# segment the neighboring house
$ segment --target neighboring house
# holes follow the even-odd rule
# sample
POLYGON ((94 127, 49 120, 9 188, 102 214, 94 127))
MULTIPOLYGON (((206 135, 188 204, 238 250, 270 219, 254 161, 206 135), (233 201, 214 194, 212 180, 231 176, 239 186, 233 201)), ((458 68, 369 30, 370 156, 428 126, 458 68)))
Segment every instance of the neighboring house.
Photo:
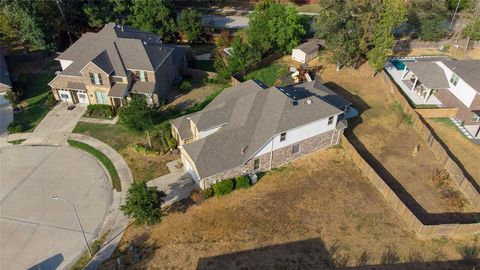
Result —
POLYGON ((0 49, 0 95, 2 95, 12 88, 12 85, 9 72, 8 71, 7 63, 6 62, 2 51, 0 49))
POLYGON ((459 108, 455 117, 469 132, 475 138, 480 138, 480 60, 453 60, 446 58, 432 58, 431 60, 425 59, 421 61, 409 62, 404 62, 405 65, 402 76, 402 81, 409 86, 410 90, 414 92, 427 101, 433 96, 440 101, 444 107, 459 108))
POLYGON ((108 104, 114 107, 119 107, 123 105, 131 94, 142 94, 146 96, 149 104, 158 104, 160 98, 167 96, 171 89, 174 81, 179 75, 180 68, 184 65, 186 48, 182 46, 163 44, 159 36, 112 23, 108 23, 99 33, 86 33, 64 52, 55 59, 60 61, 62 70, 49 84, 56 99, 73 103, 98 104, 108 104))
POLYGON ((325 47, 325 41, 321 39, 312 39, 298 46, 292 50, 292 59, 296 61, 304 64, 317 57, 320 47, 325 47))
POLYGON ((270 170, 306 154, 338 144, 340 137, 347 125, 344 114, 351 103, 337 95, 317 81, 309 82, 285 88, 265 87, 260 83, 250 80, 224 90, 207 106, 201 111, 172 120, 172 133, 178 141, 183 164, 198 185, 204 189, 220 180, 246 174, 270 170))

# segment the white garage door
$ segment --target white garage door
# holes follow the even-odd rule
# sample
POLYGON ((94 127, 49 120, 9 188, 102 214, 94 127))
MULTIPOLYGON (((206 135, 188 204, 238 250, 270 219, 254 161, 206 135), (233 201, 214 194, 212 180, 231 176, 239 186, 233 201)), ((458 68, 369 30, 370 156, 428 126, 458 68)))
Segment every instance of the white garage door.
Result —
POLYGON ((0 105, 8 103, 8 99, 7 101, 4 97, 4 94, 0 94, 0 105))
POLYGON ((58 92, 59 96, 62 101, 66 101, 72 103, 73 103, 73 102, 70 91, 60 90, 58 90, 58 92))

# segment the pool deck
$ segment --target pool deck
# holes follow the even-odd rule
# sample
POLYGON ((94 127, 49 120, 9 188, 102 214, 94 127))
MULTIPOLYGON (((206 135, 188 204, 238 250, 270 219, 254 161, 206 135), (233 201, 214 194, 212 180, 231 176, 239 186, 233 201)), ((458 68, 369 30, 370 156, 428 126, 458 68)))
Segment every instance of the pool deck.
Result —
MULTIPOLYGON (((385 67, 386 72, 389 73, 405 95, 417 106, 428 105, 432 106, 443 107, 443 104, 433 95, 430 96, 426 102, 423 97, 419 96, 416 92, 410 89, 405 82, 406 80, 402 80, 403 70, 397 70, 395 66, 389 62, 385 67)), ((407 71, 405 78, 409 78, 407 71)))

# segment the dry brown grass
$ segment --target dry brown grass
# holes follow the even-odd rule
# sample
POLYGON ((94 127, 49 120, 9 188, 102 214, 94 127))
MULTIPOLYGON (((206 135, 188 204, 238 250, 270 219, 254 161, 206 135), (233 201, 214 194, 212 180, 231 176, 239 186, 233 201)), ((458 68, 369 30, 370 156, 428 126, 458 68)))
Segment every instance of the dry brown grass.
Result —
POLYGON ((429 241, 418 240, 402 221, 383 200, 375 189, 346 156, 342 149, 328 149, 303 158, 282 169, 266 174, 256 186, 220 197, 215 197, 189 208, 183 213, 172 213, 165 217, 160 224, 145 228, 129 227, 125 233, 118 248, 110 260, 103 265, 103 269, 114 269, 118 258, 125 269, 196 269, 200 259, 201 266, 212 264, 209 269, 280 269, 304 269, 307 265, 311 270, 330 266, 368 264, 376 264, 395 257, 400 262, 408 261, 412 254, 423 261, 434 261, 460 258, 455 247, 463 242, 444 239, 429 241), (233 254, 243 250, 245 254, 233 254), (210 258, 218 255, 226 257, 210 258), (256 252, 247 252, 255 248, 256 252))
POLYGON ((441 121, 433 119, 426 119, 429 125, 433 128, 435 132, 439 137, 447 146, 450 151, 454 154, 463 165, 467 171, 476 181, 480 186, 480 166, 478 162, 478 157, 480 157, 480 145, 475 144, 473 143, 463 135, 461 133, 451 122, 445 121, 441 121))
POLYGON ((182 91, 177 88, 173 90, 169 96, 169 98, 172 102, 167 104, 164 109, 166 110, 171 109, 179 110, 183 110, 194 105, 194 104, 199 103, 205 100, 205 98, 212 94, 223 86, 219 84, 211 84, 211 83, 203 85, 197 81, 193 81, 193 86, 194 88, 190 91, 182 91))
POLYGON ((466 54, 464 50, 453 48, 455 47, 451 47, 447 52, 443 52, 437 49, 413 49, 410 53, 409 51, 408 56, 434 56, 432 55, 448 56, 455 59, 480 59, 480 48, 477 48, 472 50, 468 50, 466 54))
MULTIPOLYGON (((441 164, 413 128, 407 121, 400 121, 399 106, 395 104, 393 99, 389 93, 389 89, 380 76, 373 77, 371 70, 367 65, 363 65, 357 70, 349 68, 343 68, 337 72, 334 65, 328 63, 324 57, 318 60, 317 64, 323 67, 318 73, 323 82, 353 102, 355 107, 363 111, 360 117, 352 120, 350 125, 354 127, 352 133, 358 140, 356 146, 363 145, 372 158, 377 163, 376 170, 382 170, 386 173, 382 177, 390 179, 394 186, 397 193, 406 199, 410 206, 418 209, 422 208, 429 213, 441 213, 450 212, 452 208, 447 201, 442 198, 441 190, 435 187, 435 184, 430 179, 436 168, 442 168, 441 164), (413 154, 417 145, 419 145, 419 151, 413 154)), ((471 206, 467 203, 461 212, 471 212, 471 206)))

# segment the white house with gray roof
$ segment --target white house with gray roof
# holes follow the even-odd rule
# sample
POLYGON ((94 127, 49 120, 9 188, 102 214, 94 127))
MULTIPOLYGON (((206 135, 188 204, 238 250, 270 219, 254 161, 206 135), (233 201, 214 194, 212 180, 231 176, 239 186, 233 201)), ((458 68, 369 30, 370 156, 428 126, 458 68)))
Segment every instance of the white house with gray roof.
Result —
POLYGON ((109 23, 98 33, 86 33, 70 47, 56 58, 60 62, 62 70, 49 84, 56 99, 70 103, 101 104, 106 104, 116 107, 122 106, 131 94, 144 94, 150 104, 157 104, 160 98, 167 96, 171 89, 174 81, 179 74, 180 68, 184 65, 186 48, 184 46, 163 44, 159 36, 152 33, 146 33, 126 26, 109 23))
POLYGON ((334 93, 319 82, 315 81, 284 88, 266 87, 261 83, 250 80, 224 90, 202 111, 178 118, 172 121, 172 132, 179 143, 183 164, 202 189, 207 188, 217 181, 240 175, 270 170, 306 154, 338 144, 340 137, 347 125, 344 115, 351 103, 334 93))

